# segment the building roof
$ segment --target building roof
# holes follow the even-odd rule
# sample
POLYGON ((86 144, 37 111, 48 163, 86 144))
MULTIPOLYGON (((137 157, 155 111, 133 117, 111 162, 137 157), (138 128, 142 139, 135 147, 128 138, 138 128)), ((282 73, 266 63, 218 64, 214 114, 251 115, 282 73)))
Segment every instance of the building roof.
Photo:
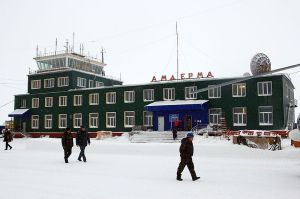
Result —
POLYGON ((154 102, 145 106, 145 110, 154 112, 157 111, 175 111, 173 110, 179 111, 196 110, 200 110, 207 109, 207 106, 204 106, 202 105, 208 102, 208 100, 175 100, 173 101, 160 101, 154 102))
POLYGON ((13 112, 8 115, 10 117, 21 116, 25 114, 26 113, 28 113, 26 112, 30 110, 28 109, 15 109, 13 112))

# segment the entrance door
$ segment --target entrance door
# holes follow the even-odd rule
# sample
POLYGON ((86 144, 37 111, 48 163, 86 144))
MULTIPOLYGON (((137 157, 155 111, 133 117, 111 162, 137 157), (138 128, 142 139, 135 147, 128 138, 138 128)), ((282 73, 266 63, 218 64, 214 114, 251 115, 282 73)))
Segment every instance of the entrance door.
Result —
POLYGON ((186 131, 190 131, 192 127, 192 116, 188 115, 184 117, 184 130, 186 131))
POLYGON ((25 133, 26 133, 26 122, 23 122, 22 125, 22 132, 25 133))
POLYGON ((162 116, 158 116, 158 131, 164 131, 164 117, 162 116))

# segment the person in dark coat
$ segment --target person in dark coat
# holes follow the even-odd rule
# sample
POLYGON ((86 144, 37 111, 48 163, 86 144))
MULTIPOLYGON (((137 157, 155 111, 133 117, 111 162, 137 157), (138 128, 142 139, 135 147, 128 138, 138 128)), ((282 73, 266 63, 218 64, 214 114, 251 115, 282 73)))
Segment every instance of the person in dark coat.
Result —
POLYGON ((62 137, 62 146, 64 150, 64 155, 65 163, 68 163, 68 159, 72 152, 72 148, 74 144, 73 143, 73 139, 72 135, 71 130, 70 128, 66 128, 66 129, 62 137))
POLYGON ((3 142, 6 142, 6 146, 5 150, 9 149, 8 148, 9 146, 11 150, 12 148, 12 146, 7 143, 11 142, 13 139, 12 134, 10 130, 6 128, 4 132, 3 139, 4 137, 3 142))
POLYGON ((79 148, 80 146, 80 153, 78 159, 80 162, 82 157, 83 159, 83 161, 86 162, 85 149, 88 143, 90 146, 90 138, 88 133, 84 127, 85 126, 81 126, 78 132, 77 131, 76 140, 76 144, 79 148))
POLYGON ((186 137, 181 140, 181 145, 179 150, 180 152, 181 161, 180 162, 177 171, 177 178, 175 178, 179 181, 182 181, 181 174, 187 164, 187 166, 188 168, 192 177, 193 182, 194 181, 200 179, 200 177, 197 177, 197 176, 194 169, 194 165, 192 159, 193 154, 194 150, 193 145, 193 133, 188 133, 186 137))

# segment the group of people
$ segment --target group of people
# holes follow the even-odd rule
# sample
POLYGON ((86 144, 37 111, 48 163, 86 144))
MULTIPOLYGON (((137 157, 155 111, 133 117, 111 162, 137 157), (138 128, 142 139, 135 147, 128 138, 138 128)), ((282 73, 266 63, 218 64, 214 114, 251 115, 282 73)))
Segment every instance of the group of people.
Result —
MULTIPOLYGON (((78 159, 78 161, 81 161, 86 162, 85 149, 87 145, 90 145, 90 139, 89 135, 84 126, 81 126, 76 135, 76 146, 79 147, 80 147, 80 153, 78 159)), ((66 128, 66 129, 62 137, 62 146, 64 150, 64 157, 65 163, 68 163, 68 159, 70 156, 72 152, 72 147, 74 146, 72 133, 70 128, 66 128)))
MULTIPOLYGON (((176 179, 179 181, 183 181, 182 180, 181 176, 185 166, 187 166, 191 175, 193 181, 200 179, 201 178, 196 175, 192 158, 194 151, 193 142, 193 138, 194 136, 192 132, 188 133, 186 137, 181 140, 181 144, 179 149, 181 160, 178 167, 177 171, 177 175, 176 179)), ((90 139, 89 135, 84 126, 81 126, 76 135, 76 146, 80 148, 80 152, 78 157, 78 161, 81 161, 86 162, 85 149, 87 145, 90 145, 90 139)), ((61 140, 63 149, 64 149, 64 157, 65 163, 68 163, 68 159, 70 156, 72 152, 72 148, 74 145, 72 133, 70 128, 66 128, 61 140)), ((10 150, 13 147, 8 144, 13 140, 12 132, 9 129, 5 129, 3 135, 4 140, 2 141, 6 142, 6 146, 5 150, 7 150, 9 146, 10 150)))

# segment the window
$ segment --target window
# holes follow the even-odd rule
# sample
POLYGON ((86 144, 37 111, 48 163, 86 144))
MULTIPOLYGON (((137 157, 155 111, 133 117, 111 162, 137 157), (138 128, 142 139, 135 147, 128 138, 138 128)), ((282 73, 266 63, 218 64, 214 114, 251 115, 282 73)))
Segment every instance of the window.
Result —
POLYGON ((53 105, 53 97, 45 97, 45 107, 52 107, 53 105))
POLYGON ((272 82, 270 81, 268 82, 257 82, 258 97, 259 96, 268 96, 272 95, 272 82))
POLYGON ((94 86, 94 81, 93 80, 89 80, 89 88, 93 88, 94 86))
POLYGON ((86 87, 86 79, 85 78, 77 77, 77 86, 80 87, 86 87))
POLYGON ((175 100, 175 88, 164 88, 163 91, 163 99, 166 100, 175 100))
POLYGON ((41 87, 41 80, 31 80, 31 89, 40 89, 41 87))
POLYGON ((92 128, 98 128, 98 113, 90 113, 89 116, 89 127, 92 128))
POLYGON ((67 114, 59 114, 59 128, 66 128, 67 126, 67 114))
POLYGON ((144 101, 154 101, 154 89, 144 89, 143 92, 143 97, 144 101))
POLYGON ((37 115, 32 115, 31 120, 31 128, 34 129, 38 129, 39 127, 39 116, 37 115))
POLYGON ((21 108, 26 108, 26 99, 21 99, 20 109, 21 108))
POLYGON ((124 102, 127 103, 131 103, 135 101, 135 92, 133 91, 124 91, 124 102))
POLYGON ((135 112, 133 111, 125 111, 124 114, 124 127, 133 127, 135 124, 135 112))
POLYGON ((209 110, 209 123, 212 125, 216 125, 220 124, 220 121, 222 110, 221 108, 212 108, 210 109, 209 110))
POLYGON ((100 87, 104 86, 104 83, 102 82, 96 81, 96 87, 100 87))
POLYGON ((64 87, 69 85, 69 77, 59 77, 58 80, 58 87, 64 87))
POLYGON ((74 106, 81 106, 82 104, 82 95, 74 95, 74 101, 73 102, 74 106))
POLYGON ((197 99, 197 93, 192 93, 197 90, 197 87, 195 86, 191 86, 193 87, 185 87, 185 99, 197 99))
POLYGON ((39 98, 32 98, 32 108, 39 108, 39 98))
POLYGON ((233 108, 233 125, 236 126, 246 126, 247 120, 247 111, 246 107, 237 107, 233 108))
POLYGON ((208 98, 221 98, 221 87, 219 86, 213 85, 209 85, 208 88, 208 98))
POLYGON ((51 129, 52 127, 52 115, 45 115, 45 129, 51 129))
POLYGON ((241 83, 239 84, 232 84, 232 96, 235 97, 245 97, 246 95, 246 83, 241 83))
POLYGON ((73 124, 74 128, 79 128, 82 124, 82 114, 80 113, 75 113, 73 116, 73 124))
POLYGON ((143 122, 144 126, 153 126, 153 122, 152 124, 153 118, 153 113, 152 112, 144 111, 143 114, 144 114, 143 119, 144 117, 143 122))
POLYGON ((107 112, 106 115, 106 128, 115 128, 116 126, 116 112, 107 112))
POLYGON ((106 104, 115 104, 116 102, 116 92, 110 92, 106 93, 106 104))
POLYGON ((263 126, 268 125, 273 125, 273 107, 271 106, 263 106, 259 107, 259 125, 263 126))
POLYGON ((59 106, 67 106, 67 96, 59 96, 59 106))
POLYGON ((53 88, 54 86, 54 78, 50 78, 52 79, 45 79, 44 82, 44 88, 53 88))
POLYGON ((97 93, 91 93, 93 94, 89 94, 89 104, 92 105, 98 105, 99 103, 99 94, 97 93))

